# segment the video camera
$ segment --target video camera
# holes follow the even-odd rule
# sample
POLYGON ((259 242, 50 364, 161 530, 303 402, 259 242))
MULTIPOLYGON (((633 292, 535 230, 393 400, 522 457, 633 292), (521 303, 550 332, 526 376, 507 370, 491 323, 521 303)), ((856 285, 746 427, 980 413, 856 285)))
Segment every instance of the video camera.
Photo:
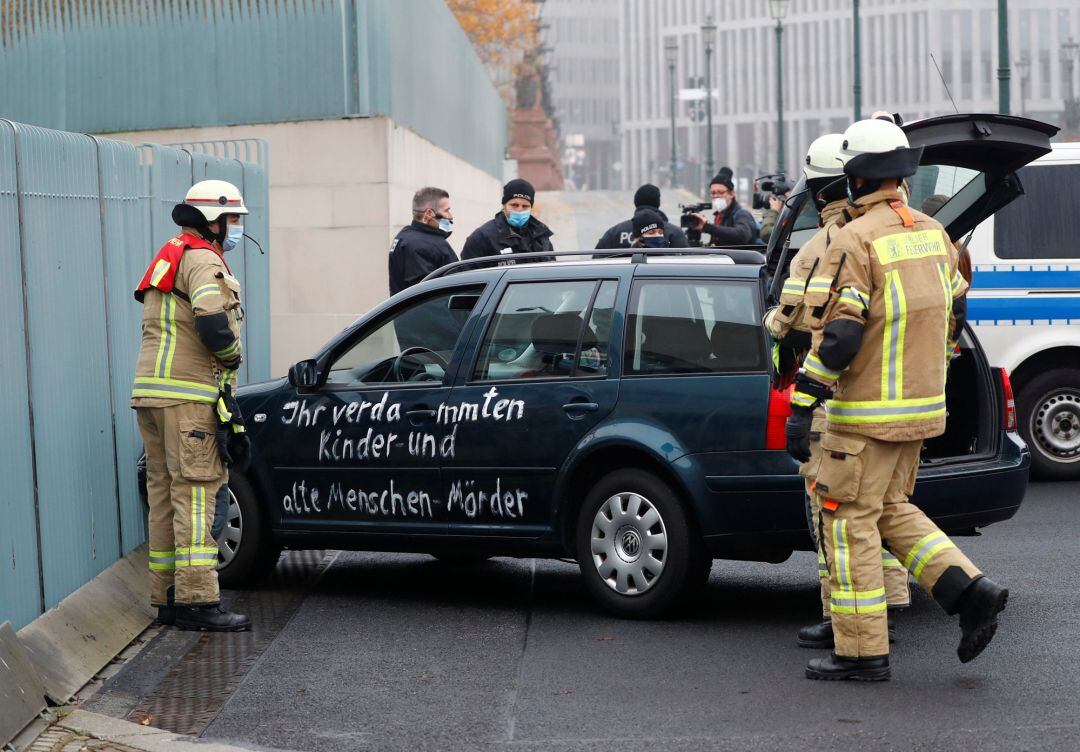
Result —
POLYGON ((769 198, 773 197, 780 198, 789 193, 794 187, 794 183, 788 180, 784 174, 779 173, 761 176, 755 180, 755 188, 752 198, 752 208, 757 210, 768 208, 769 198))
POLYGON ((691 223, 690 215, 711 210, 712 206, 711 202, 702 202, 704 203, 686 204, 679 204, 680 214, 680 227, 687 230, 695 225, 691 223))

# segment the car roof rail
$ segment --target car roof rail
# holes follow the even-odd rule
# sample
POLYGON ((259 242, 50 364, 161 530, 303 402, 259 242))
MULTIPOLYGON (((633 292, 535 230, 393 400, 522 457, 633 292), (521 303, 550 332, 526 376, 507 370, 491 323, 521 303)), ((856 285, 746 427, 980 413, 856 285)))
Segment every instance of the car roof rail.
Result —
POLYGON ((508 261, 530 261, 538 263, 551 263, 571 256, 580 261, 582 256, 591 257, 585 260, 602 260, 612 258, 628 258, 631 263, 648 263, 649 257, 704 256, 726 257, 736 264, 763 265, 767 259, 761 251, 748 248, 720 248, 670 248, 652 249, 642 248, 516 253, 487 256, 453 262, 431 272, 425 277, 424 281, 440 278, 456 273, 504 264, 508 261))

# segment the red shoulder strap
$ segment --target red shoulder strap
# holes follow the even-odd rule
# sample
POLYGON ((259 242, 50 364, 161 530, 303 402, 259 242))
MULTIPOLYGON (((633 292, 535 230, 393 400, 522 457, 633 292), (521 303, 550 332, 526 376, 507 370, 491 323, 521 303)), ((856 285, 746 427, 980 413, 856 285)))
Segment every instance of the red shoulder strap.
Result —
POLYGON ((899 199, 889 199, 888 204, 901 219, 904 227, 909 228, 913 227, 915 223, 914 218, 909 208, 904 202, 899 199))

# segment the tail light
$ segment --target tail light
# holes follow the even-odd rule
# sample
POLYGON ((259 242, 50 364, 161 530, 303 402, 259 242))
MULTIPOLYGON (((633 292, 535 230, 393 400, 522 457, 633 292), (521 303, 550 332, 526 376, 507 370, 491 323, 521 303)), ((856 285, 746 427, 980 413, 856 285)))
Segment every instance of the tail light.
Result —
POLYGON ((1004 417, 1005 429, 1009 431, 1015 431, 1017 428, 1017 416, 1014 395, 1009 375, 1005 368, 999 368, 1000 375, 1004 396, 1004 417))
POLYGON ((785 428, 787 418, 793 413, 790 403, 794 386, 790 386, 781 390, 770 389, 766 431, 766 449, 784 450, 786 446, 785 428))

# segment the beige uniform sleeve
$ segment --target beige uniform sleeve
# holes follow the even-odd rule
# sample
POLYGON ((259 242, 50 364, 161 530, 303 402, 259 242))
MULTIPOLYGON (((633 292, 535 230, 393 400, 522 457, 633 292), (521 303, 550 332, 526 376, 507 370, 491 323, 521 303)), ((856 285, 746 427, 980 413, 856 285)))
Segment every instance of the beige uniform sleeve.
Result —
POLYGON ((196 332, 206 347, 227 368, 235 368, 242 360, 242 345, 240 333, 240 311, 239 284, 229 273, 221 259, 213 251, 202 249, 192 249, 185 253, 177 276, 177 286, 187 292, 195 318, 196 332))

